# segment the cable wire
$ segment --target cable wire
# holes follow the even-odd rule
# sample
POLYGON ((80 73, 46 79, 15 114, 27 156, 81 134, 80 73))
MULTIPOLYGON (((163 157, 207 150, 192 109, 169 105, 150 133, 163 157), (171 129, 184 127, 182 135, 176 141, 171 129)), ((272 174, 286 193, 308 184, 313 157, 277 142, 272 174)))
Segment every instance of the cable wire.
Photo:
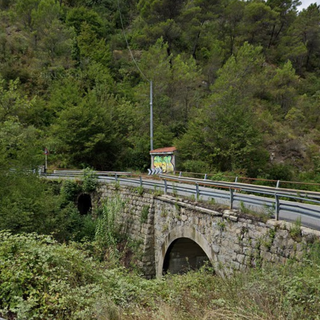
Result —
POLYGON ((143 72, 140 68, 136 60, 133 55, 132 51, 129 45, 124 28, 124 26, 121 12, 119 0, 117 0, 119 14, 120 16, 121 25, 123 34, 126 42, 127 47, 130 53, 130 55, 136 67, 139 71, 142 76, 146 81, 150 82, 150 81, 143 72))

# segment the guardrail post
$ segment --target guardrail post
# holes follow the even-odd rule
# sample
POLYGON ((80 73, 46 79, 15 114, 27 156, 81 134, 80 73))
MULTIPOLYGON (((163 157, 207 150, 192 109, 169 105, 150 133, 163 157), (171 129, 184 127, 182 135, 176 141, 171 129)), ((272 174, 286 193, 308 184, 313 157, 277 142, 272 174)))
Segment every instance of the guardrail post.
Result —
POLYGON ((277 188, 279 188, 280 180, 277 180, 276 187, 277 188))
POLYGON ((142 181, 142 177, 140 175, 140 187, 142 187, 143 182, 142 181))
POLYGON ((237 176, 235 179, 235 184, 237 182, 238 178, 237 176))
POLYGON ((118 182, 117 172, 116 174, 115 172, 115 182, 118 182))
POLYGON ((230 189, 230 208, 232 211, 233 207, 234 195, 234 189, 230 188, 229 191, 230 189))
POLYGON ((182 173, 180 170, 179 175, 180 178, 182 174, 182 173))
POLYGON ((164 193, 167 194, 167 182, 164 178, 163 182, 164 180, 164 193))
POLYGON ((197 182, 196 185, 196 201, 199 197, 199 186, 197 182))
POLYGON ((276 194, 275 197, 275 219, 278 220, 279 220, 279 212, 280 208, 279 195, 276 194))
POLYGON ((205 174, 204 179, 205 181, 207 178, 207 174, 205 174))

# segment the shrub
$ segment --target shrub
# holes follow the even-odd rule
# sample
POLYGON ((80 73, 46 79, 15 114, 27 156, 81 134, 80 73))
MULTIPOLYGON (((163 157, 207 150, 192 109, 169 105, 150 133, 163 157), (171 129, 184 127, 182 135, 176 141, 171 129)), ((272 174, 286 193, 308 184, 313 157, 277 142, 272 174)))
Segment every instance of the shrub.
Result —
POLYGON ((199 160, 187 160, 183 162, 183 167, 185 170, 185 171, 197 173, 204 173, 209 172, 209 166, 207 162, 199 160))
POLYGON ((64 180, 62 184, 62 185, 60 193, 62 200, 62 202, 64 205, 68 203, 69 202, 75 202, 76 199, 78 195, 81 191, 82 189, 80 185, 75 181, 69 180, 64 180))
POLYGON ((83 183, 82 188, 84 192, 92 192, 96 190, 98 183, 98 178, 94 170, 93 170, 89 168, 85 168, 83 172, 83 183))
POLYGON ((97 220, 95 235, 95 238, 97 249, 101 251, 103 256, 107 250, 111 254, 112 258, 119 258, 116 245, 120 240, 120 232, 121 226, 117 223, 116 218, 121 212, 123 208, 124 204, 119 196, 109 199, 103 204, 101 216, 97 220))
POLYGON ((26 234, 14 235, 7 232, 0 232, 0 314, 5 317, 21 319, 57 319, 61 320, 80 319, 94 319, 97 312, 97 306, 107 308, 109 303, 102 288, 103 275, 98 270, 97 265, 77 249, 56 243, 50 236, 39 236, 35 234, 24 235, 26 234))

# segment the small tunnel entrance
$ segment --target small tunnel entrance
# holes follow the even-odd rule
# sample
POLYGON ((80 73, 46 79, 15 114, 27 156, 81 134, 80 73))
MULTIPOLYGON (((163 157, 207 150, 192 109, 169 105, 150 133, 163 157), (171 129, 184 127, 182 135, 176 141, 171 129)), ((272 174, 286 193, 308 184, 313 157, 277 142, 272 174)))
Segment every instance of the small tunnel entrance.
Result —
POLYGON ((195 270, 201 268, 206 263, 210 261, 206 254, 198 244, 192 240, 187 238, 179 238, 174 241, 170 246, 165 256, 163 268, 163 273, 180 274, 185 273, 191 270, 195 270))
POLYGON ((89 213, 91 211, 92 205, 91 198, 90 194, 83 193, 85 194, 82 194, 78 197, 77 206, 80 213, 80 214, 84 215, 89 213))

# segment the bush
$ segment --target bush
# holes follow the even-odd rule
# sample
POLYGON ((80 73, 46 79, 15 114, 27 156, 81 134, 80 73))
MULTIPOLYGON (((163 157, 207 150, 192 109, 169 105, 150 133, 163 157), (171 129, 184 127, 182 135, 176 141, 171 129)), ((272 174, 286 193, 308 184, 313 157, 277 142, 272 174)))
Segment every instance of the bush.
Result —
POLYGON ((292 181, 291 180, 293 176, 292 168, 287 165, 283 164, 275 164, 266 170, 266 175, 267 179, 275 180, 290 181, 292 181))
POLYGON ((96 190, 98 182, 98 178, 94 170, 89 169, 91 168, 85 168, 83 174, 83 183, 82 188, 84 192, 92 192, 96 190))
POLYGON ((81 186, 75 181, 69 180, 64 180, 62 184, 61 190, 60 193, 62 200, 63 204, 67 204, 69 202, 75 202, 76 199, 78 195, 82 190, 81 186))
POLYGON ((183 167, 185 171, 197 173, 204 173, 209 172, 209 166, 207 163, 207 162, 199 160, 187 160, 183 162, 183 167))
POLYGON ((7 232, 0 232, 0 314, 5 317, 13 317, 19 319, 57 319, 61 320, 80 319, 96 319, 97 308, 108 308, 109 303, 102 288, 103 276, 99 271, 97 265, 86 257, 85 254, 69 246, 59 245, 49 236, 39 236, 35 234, 23 235, 13 235, 7 232))

